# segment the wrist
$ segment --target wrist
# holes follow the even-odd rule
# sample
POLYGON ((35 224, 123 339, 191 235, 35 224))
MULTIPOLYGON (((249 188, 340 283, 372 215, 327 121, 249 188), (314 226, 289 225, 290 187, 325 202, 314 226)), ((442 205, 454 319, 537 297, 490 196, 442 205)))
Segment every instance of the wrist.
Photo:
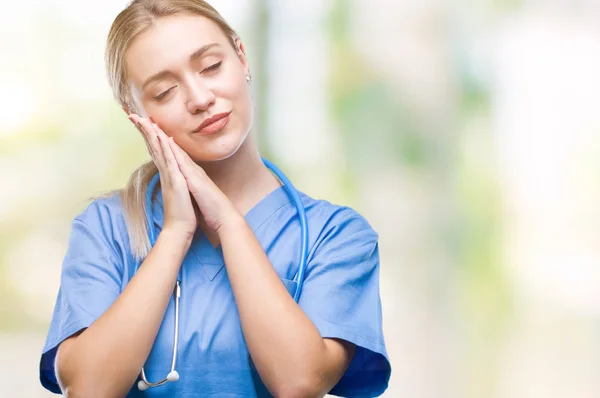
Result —
POLYGON ((185 231, 172 227, 166 227, 159 233, 158 240, 165 241, 188 248, 191 244, 194 234, 187 231, 185 231))
POLYGON ((232 210, 222 217, 215 231, 219 237, 222 237, 222 234, 226 233, 229 229, 236 229, 242 226, 246 223, 244 216, 236 209, 232 209, 232 210))

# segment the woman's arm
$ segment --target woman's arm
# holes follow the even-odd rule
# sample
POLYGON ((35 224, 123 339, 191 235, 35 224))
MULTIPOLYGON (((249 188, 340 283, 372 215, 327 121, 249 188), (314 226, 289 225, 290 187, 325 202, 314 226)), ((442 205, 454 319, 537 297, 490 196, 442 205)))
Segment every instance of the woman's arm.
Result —
POLYGON ((191 238, 176 231, 162 230, 154 247, 122 293, 110 308, 89 327, 79 334, 66 340, 59 346, 57 361, 58 365, 57 372, 65 394, 70 397, 114 397, 125 396, 131 388, 149 354, 173 292, 179 268, 191 243, 191 238))
POLYGON ((354 353, 355 346, 342 340, 323 339, 316 327, 296 303, 285 288, 253 232, 239 212, 206 174, 174 141, 169 140, 170 148, 208 227, 217 232, 223 251, 226 265, 247 346, 263 382, 273 395, 280 397, 312 397, 325 395, 340 379, 349 365, 354 353))
POLYGON ((125 289, 115 301, 96 321, 76 337, 62 343, 59 348, 58 376, 69 397, 88 397, 92 396, 111 397, 125 396, 131 388, 148 356, 157 334, 173 291, 180 266, 191 244, 197 222, 185 179, 181 173, 164 134, 158 134, 157 127, 148 120, 132 114, 130 119, 143 135, 150 154, 160 173, 160 180, 163 197, 164 223, 155 245, 125 289))
POLYGON ((250 227, 241 215, 237 217, 229 217, 218 231, 228 273, 240 317, 244 336, 252 358, 263 381, 272 394, 278 397, 323 397, 340 379, 349 365, 354 353, 354 345, 341 340, 323 339, 315 326, 293 299, 284 286, 250 227))

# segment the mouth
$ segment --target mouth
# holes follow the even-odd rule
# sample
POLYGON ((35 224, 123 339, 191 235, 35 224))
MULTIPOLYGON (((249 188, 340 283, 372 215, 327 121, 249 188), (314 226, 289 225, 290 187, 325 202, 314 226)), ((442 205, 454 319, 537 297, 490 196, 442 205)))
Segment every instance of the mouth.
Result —
POLYGON ((195 133, 204 135, 213 134, 223 129, 228 122, 231 111, 227 112, 216 114, 204 120, 192 133, 195 133))

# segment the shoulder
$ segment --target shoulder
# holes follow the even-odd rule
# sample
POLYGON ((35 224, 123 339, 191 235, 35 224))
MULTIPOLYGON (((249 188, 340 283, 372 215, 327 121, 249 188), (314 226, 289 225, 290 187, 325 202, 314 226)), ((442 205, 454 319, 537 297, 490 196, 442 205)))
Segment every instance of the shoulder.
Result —
POLYGON ((91 226, 99 224, 104 224, 108 222, 114 222, 118 223, 124 220, 124 215, 120 192, 116 191, 92 199, 90 203, 85 207, 83 211, 76 215, 75 220, 91 226))
POLYGON ((347 205, 337 204, 324 199, 316 199, 305 194, 301 194, 306 211, 310 226, 320 231, 317 240, 317 244, 322 241, 327 241, 341 239, 347 239, 353 237, 359 240, 377 242, 379 237, 378 234, 365 216, 355 209, 347 205))
POLYGON ((120 257, 129 252, 129 239, 120 192, 116 191, 105 195, 94 198, 74 219, 72 225, 72 240, 91 240, 101 242, 111 248, 120 257))

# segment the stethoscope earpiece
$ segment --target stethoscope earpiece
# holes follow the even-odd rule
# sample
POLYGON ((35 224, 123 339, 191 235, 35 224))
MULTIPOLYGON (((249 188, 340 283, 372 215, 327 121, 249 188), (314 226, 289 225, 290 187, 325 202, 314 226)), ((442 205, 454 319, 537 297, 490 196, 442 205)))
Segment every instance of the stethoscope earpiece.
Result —
POLYGON ((149 387, 149 385, 142 380, 140 380, 137 385, 137 386, 140 391, 144 391, 148 389, 149 387))
POLYGON ((166 379, 171 382, 173 382, 179 380, 179 375, 177 371, 175 370, 174 370, 168 374, 166 379))

